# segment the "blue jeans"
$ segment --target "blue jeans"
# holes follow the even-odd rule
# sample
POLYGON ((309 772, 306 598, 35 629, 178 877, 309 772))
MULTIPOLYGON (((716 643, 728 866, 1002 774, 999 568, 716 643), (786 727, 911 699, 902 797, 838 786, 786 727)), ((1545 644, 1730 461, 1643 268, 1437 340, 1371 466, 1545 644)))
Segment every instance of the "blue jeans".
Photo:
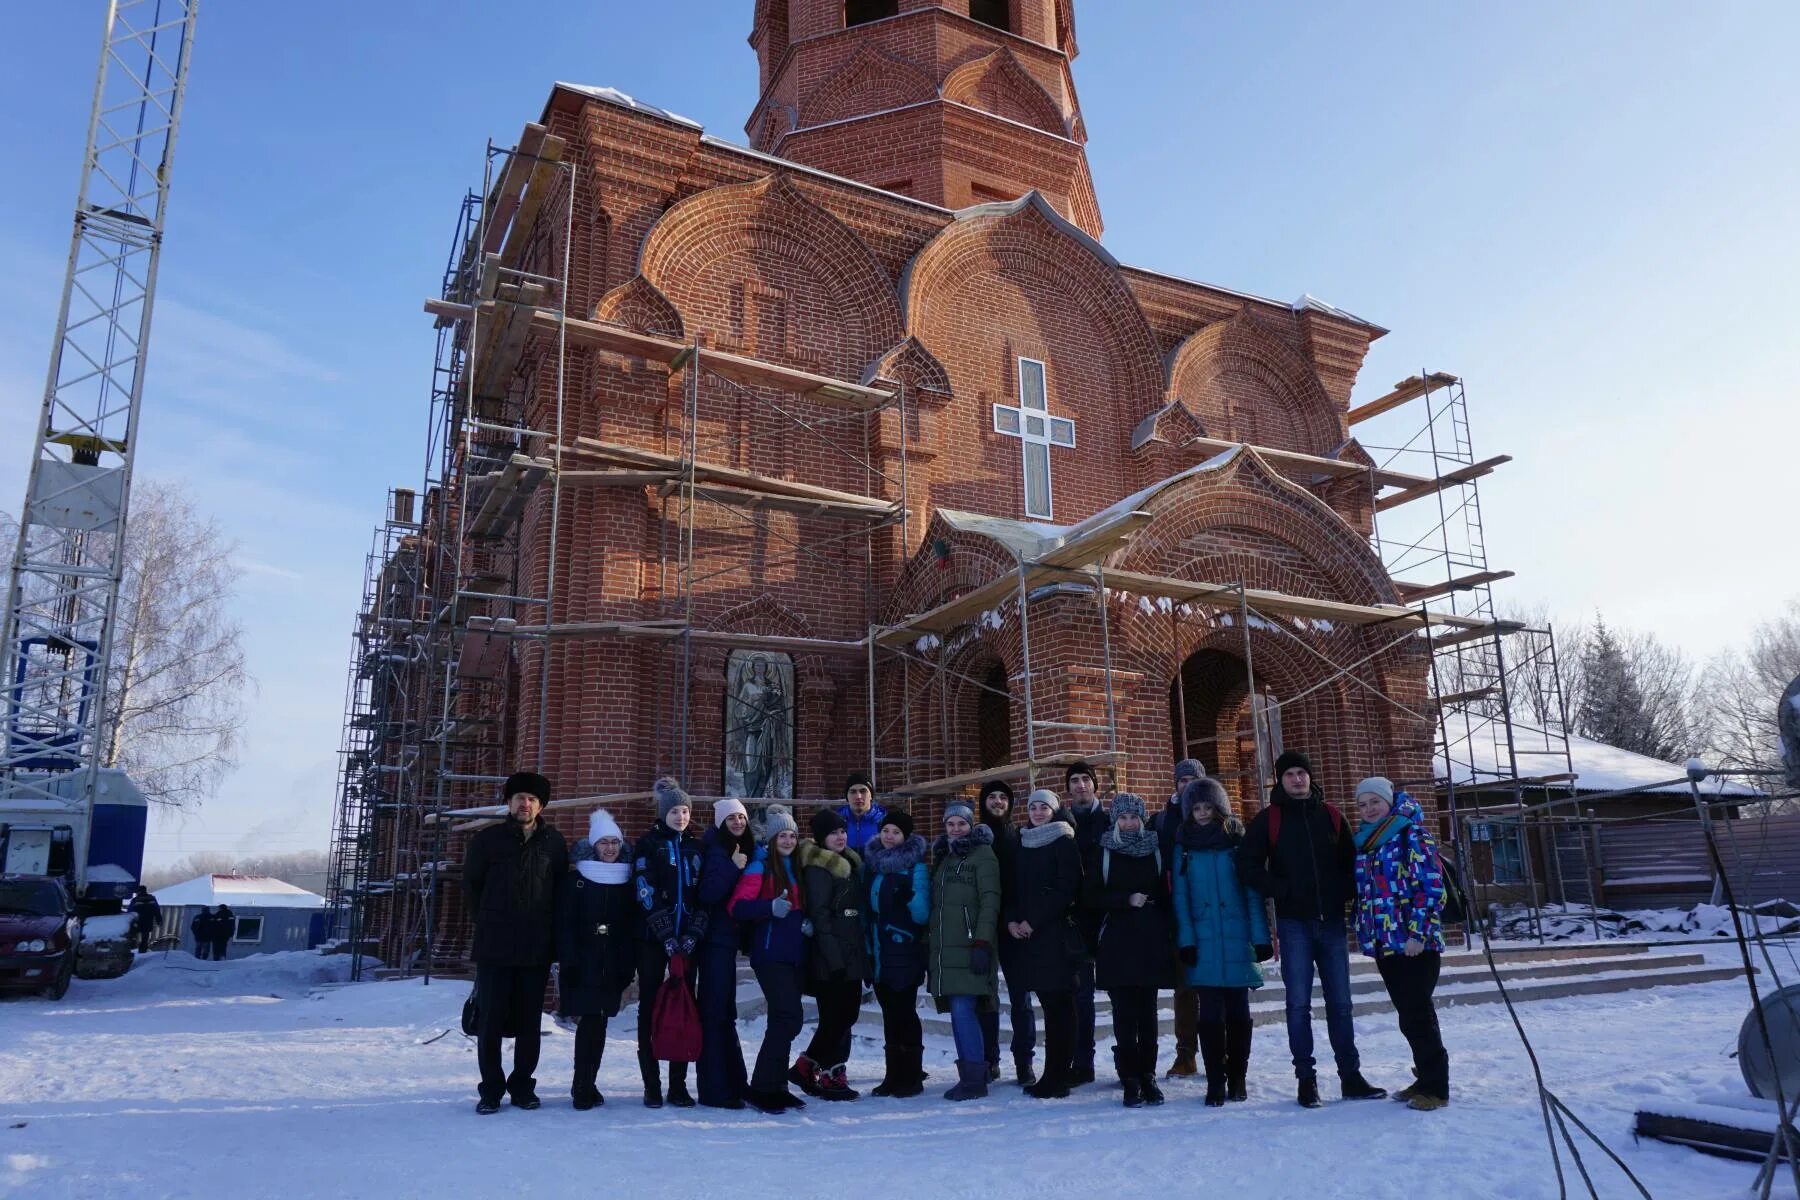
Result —
POLYGON ((962 1062, 980 1062, 984 1060, 984 1044, 981 1017, 979 1010, 980 997, 968 995, 954 995, 948 997, 953 1035, 958 1060, 962 1062))
POLYGON ((1304 1078, 1315 1074, 1314 1045, 1311 1010, 1312 985, 1316 966, 1325 1001, 1329 1039, 1340 1076, 1360 1070, 1360 1060, 1354 1041, 1346 922, 1340 917, 1330 920, 1278 918, 1277 927, 1280 944, 1280 969, 1284 988, 1288 1039, 1297 1077, 1304 1078))

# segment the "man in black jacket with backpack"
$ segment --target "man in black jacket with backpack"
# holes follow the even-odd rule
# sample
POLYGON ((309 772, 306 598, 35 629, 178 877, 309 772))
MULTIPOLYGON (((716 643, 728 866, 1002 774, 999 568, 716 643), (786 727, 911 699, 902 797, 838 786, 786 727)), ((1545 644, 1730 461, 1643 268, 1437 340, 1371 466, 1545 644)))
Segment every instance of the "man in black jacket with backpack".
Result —
POLYGON ((1349 825, 1339 810, 1327 803, 1313 776, 1311 761, 1298 751, 1285 751, 1277 758, 1269 805, 1250 822, 1236 856, 1241 881, 1274 900, 1289 1044, 1298 1080, 1298 1101, 1303 1107, 1319 1108, 1310 1004, 1315 968, 1324 993, 1329 1035, 1344 1099, 1379 1099, 1387 1093, 1364 1080, 1354 1039, 1348 953, 1347 908, 1355 896, 1355 846, 1349 825))
POLYGON ((555 950, 554 912, 556 891, 570 863, 564 835, 540 818, 550 796, 550 782, 540 774, 517 771, 503 786, 509 815, 505 821, 479 831, 469 841, 464 864, 464 890, 475 927, 472 954, 476 966, 477 1048, 480 1075, 478 1114, 497 1113, 502 1094, 510 1095, 513 1107, 529 1110, 540 1107, 533 1075, 539 1059, 542 1003, 555 950), (501 1041, 515 1035, 514 1069, 509 1077, 503 1070, 501 1041))

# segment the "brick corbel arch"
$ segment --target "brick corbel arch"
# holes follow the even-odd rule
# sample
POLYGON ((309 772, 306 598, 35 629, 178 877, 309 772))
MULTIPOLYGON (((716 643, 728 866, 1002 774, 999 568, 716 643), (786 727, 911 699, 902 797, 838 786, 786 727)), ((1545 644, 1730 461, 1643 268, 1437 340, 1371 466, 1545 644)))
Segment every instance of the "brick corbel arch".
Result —
POLYGON ((1025 286, 1048 303, 1072 305, 1110 346, 1107 363, 1115 378, 1114 402, 1132 425, 1164 406, 1162 365, 1155 338, 1135 298, 1122 279, 1118 262, 1093 238, 1061 215, 1035 190, 1014 201, 982 205, 961 210, 910 262, 901 279, 900 298, 908 331, 929 347, 939 336, 947 341, 962 331, 934 328, 935 309, 949 310, 952 298, 966 288, 982 288, 996 276, 1010 287, 1025 286))
POLYGON ((1275 448, 1328 455, 1345 437, 1339 413, 1310 365, 1251 315, 1241 310, 1235 316, 1203 328, 1177 346, 1167 357, 1165 375, 1168 398, 1186 404, 1213 437, 1247 441, 1229 407, 1221 382, 1231 378, 1248 380, 1264 403, 1272 404, 1281 432, 1266 441, 1275 448))
MULTIPOLYGON (((809 198, 789 173, 777 172, 751 182, 707 188, 671 206, 650 229, 639 252, 639 273, 670 299, 691 332, 719 322, 715 293, 735 278, 753 284, 761 272, 775 268, 798 269, 810 277, 819 294, 797 299, 830 311, 837 344, 827 371, 843 378, 854 377, 873 358, 902 339, 900 308, 892 284, 866 244, 835 216, 809 198)), ((779 354, 759 349, 760 357, 779 358, 779 354)))
POLYGON ((799 105, 801 126, 811 126, 851 117, 871 114, 933 98, 938 93, 931 76, 916 66, 898 58, 862 46, 799 105))
POLYGON ((637 331, 681 340, 686 334, 680 313, 662 292, 640 274, 611 290, 596 304, 593 320, 621 325, 637 331))
POLYGON ((1001 47, 988 54, 958 66, 946 75, 940 92, 944 98, 1064 137, 1070 136, 1069 123, 1055 100, 1019 61, 1009 48, 1001 47))

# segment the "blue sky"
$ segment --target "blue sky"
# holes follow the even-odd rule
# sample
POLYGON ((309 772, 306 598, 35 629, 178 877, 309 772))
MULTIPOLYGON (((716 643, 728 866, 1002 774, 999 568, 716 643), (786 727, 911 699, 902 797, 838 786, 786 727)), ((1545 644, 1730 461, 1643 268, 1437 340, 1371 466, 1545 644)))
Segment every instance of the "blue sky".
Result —
MULTIPOLYGON (((1287 300, 1308 291, 1393 329, 1371 352, 1356 399, 1368 399, 1422 367, 1465 377, 1478 449, 1517 460, 1482 486, 1492 562, 1519 572, 1499 599, 1653 630, 1705 657, 1800 594, 1800 557, 1791 552, 1793 465, 1799 440, 1800 96, 1790 52, 1800 41, 1800 6, 1783 3, 1239 4, 1091 0, 1079 6, 1076 73, 1109 248, 1123 261, 1287 300)), ((348 636, 372 524, 388 487, 418 480, 432 340, 419 302, 437 287, 461 190, 479 180, 485 138, 511 142, 558 78, 615 86, 738 141, 757 89, 748 0, 531 4, 420 2, 290 6, 210 1, 203 6, 174 186, 141 437, 141 471, 184 480, 243 548, 242 617, 258 687, 240 771, 202 812, 152 827, 153 862, 201 849, 323 849, 330 818, 348 636)), ((8 160, 0 213, 0 507, 16 512, 48 353, 102 19, 100 0, 69 0, 13 10, 0 60, 0 141, 8 160)))

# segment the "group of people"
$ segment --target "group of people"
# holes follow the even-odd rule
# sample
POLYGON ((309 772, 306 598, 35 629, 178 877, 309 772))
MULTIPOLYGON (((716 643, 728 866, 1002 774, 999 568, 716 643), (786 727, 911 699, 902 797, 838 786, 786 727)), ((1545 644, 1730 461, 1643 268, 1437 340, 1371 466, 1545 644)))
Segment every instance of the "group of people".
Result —
POLYGON ((212 909, 201 907, 190 920, 189 927, 194 940, 196 959, 222 961, 227 958, 229 943, 236 931, 236 916, 227 904, 221 903, 212 909))
POLYGON ((644 1104, 789 1112, 817 1100, 858 1100, 847 1070, 866 987, 880 1008, 886 1068, 874 1095, 910 1098, 925 1090, 920 988, 949 1019, 957 1056, 950 1101, 982 1097, 1000 1076, 1000 1011, 1010 1012, 1013 1070, 1027 1095, 1054 1100, 1095 1079, 1095 995, 1105 991, 1112 1018, 1114 1067, 1126 1106, 1160 1105, 1158 993, 1175 992, 1176 1076, 1205 1074, 1207 1106, 1246 1100, 1252 1025, 1249 994, 1264 983, 1263 964, 1278 958, 1299 1104, 1320 1107, 1310 1002, 1316 978, 1324 994, 1330 1045, 1344 1099, 1378 1099, 1388 1094, 1363 1078, 1353 1033, 1349 936, 1375 961, 1413 1055, 1416 1080, 1396 1097, 1427 1111, 1448 1103, 1448 1064, 1432 1002, 1443 950, 1443 869, 1417 803, 1380 777, 1356 788, 1357 828, 1324 797, 1303 754, 1280 756, 1268 804, 1245 826, 1222 786, 1191 759, 1178 764, 1168 803, 1153 816, 1140 796, 1119 792, 1106 807, 1087 763, 1067 767, 1063 796, 1043 787, 1029 793, 1020 823, 1006 782, 989 783, 975 805, 952 799, 931 842, 907 812, 877 807, 868 775, 850 774, 843 807, 815 811, 803 833, 791 810, 769 804, 755 824, 741 800, 717 800, 701 835, 690 800, 672 778, 655 784, 656 822, 631 845, 610 813, 597 811, 573 848, 542 816, 550 781, 525 771, 506 781, 508 820, 476 833, 469 845, 463 879, 473 920, 480 1112, 537 1107, 538 1015, 554 961, 561 1014, 575 1021, 573 1103, 584 1110, 605 1102, 596 1085, 608 1026, 634 979, 639 986, 637 1044, 644 1104), (656 1036, 658 997, 669 978, 692 995, 699 1025, 696 1096, 688 1090, 688 1063, 672 1055, 665 1076, 656 1036), (737 1032, 738 957, 746 955, 766 1003, 764 1039, 748 1065, 737 1032), (811 1040, 795 1055, 810 994, 816 1012, 811 1040), (503 1070, 502 1038, 515 1037, 513 1069, 503 1070))

